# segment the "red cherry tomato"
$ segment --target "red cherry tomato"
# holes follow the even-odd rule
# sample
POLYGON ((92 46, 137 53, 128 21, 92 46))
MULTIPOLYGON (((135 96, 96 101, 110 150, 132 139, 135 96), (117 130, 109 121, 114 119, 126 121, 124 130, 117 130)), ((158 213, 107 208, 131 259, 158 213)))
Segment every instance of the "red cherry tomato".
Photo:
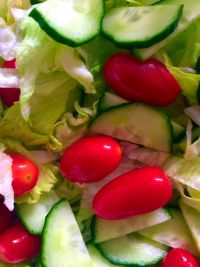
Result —
POLYGON ((111 220, 128 218, 126 217, 147 213, 155 210, 165 205, 170 199, 172 195, 172 187, 170 181, 166 176, 162 169, 155 167, 143 167, 126 173, 116 178, 107 184, 98 191, 94 198, 93 203, 93 209, 95 214, 101 218, 111 220))
MULTIPOLYGON (((0 88, 0 96, 5 105, 9 107, 13 105, 14 103, 15 102, 19 100, 20 93, 20 89, 18 88, 0 88)), ((2 67, 5 68, 17 68, 16 61, 15 59, 10 61, 5 61, 2 67)))
POLYGON ((13 182, 14 183, 12 183, 15 196, 24 194, 25 193, 31 190, 36 184, 38 179, 39 173, 38 167, 31 161, 29 160, 25 157, 19 154, 9 154, 13 160, 12 166, 13 182))
POLYGON ((8 263, 17 263, 28 259, 38 255, 40 251, 40 238, 39 236, 35 236, 31 234, 26 230, 22 224, 18 223, 9 228, 4 232, 0 235, 0 261, 8 263))
POLYGON ((162 267, 198 267, 200 266, 195 258, 192 254, 185 250, 180 248, 175 248, 168 252, 168 253, 164 259, 162 265, 162 267))
POLYGON ((1 233, 7 229, 13 222, 15 218, 14 212, 9 211, 6 206, 2 203, 0 203, 0 233, 1 233))
POLYGON ((88 183, 101 180, 107 175, 113 171, 119 164, 121 160, 121 149, 119 144, 113 138, 104 136, 91 136, 89 137, 85 137, 79 140, 70 146, 65 152, 61 159, 60 164, 60 168, 61 172, 65 177, 71 181, 75 182, 84 183, 88 183))
POLYGON ((174 102, 177 97, 180 93, 180 86, 164 65, 159 61, 155 59, 149 59, 145 61, 141 61, 135 57, 130 53, 126 52, 123 52, 112 55, 106 62, 103 70, 105 79, 110 87, 119 95, 128 100, 133 101, 139 101, 158 106, 166 106, 174 102))

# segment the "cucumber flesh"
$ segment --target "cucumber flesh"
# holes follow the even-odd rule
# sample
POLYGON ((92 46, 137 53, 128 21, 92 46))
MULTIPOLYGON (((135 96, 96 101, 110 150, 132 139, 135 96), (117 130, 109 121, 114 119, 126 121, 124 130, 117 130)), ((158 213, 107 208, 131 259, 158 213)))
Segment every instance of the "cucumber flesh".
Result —
POLYGON ((60 200, 52 209, 46 218, 45 223, 42 234, 42 241, 41 262, 43 267, 56 267, 54 266, 65 267, 79 266, 84 267, 93 267, 93 265, 84 242, 81 235, 80 231, 73 213, 67 200, 60 200))
POLYGON ((104 220, 100 218, 96 217, 93 218, 92 227, 93 242, 98 243, 122 236, 130 233, 135 232, 148 227, 167 221, 171 219, 171 216, 167 209, 160 209, 155 211, 148 214, 137 216, 130 218, 122 220, 118 220, 112 221, 104 220))
POLYGON ((106 37, 113 41, 122 47, 137 48, 145 48, 150 46, 164 39, 174 31, 177 26, 180 19, 182 15, 183 5, 157 5, 155 6, 127 7, 114 8, 107 12, 103 20, 102 26, 102 30, 106 37), (158 20, 159 22, 159 28, 158 25, 158 20))
POLYGON ((136 233, 114 239, 104 242, 100 243, 96 246, 104 257, 109 260, 112 264, 116 264, 128 266, 147 266, 155 264, 162 260, 166 254, 168 249, 165 245, 160 244, 154 241, 140 235, 136 233))
POLYGON ((92 243, 90 243, 87 247, 91 258, 93 263, 94 267, 121 267, 118 265, 114 265, 104 258, 92 243))
POLYGON ((52 190, 51 192, 42 194, 39 201, 35 204, 32 204, 24 203, 16 205, 17 214, 22 222, 29 232, 33 234, 39 235, 43 232, 42 231, 44 225, 45 219, 47 215, 55 203, 58 202, 59 198, 52 190))
POLYGON ((200 230, 199 232, 200 226, 200 212, 188 206, 181 201, 180 202, 180 206, 184 217, 187 223, 193 237, 199 252, 200 255, 200 230))
POLYGON ((111 136, 115 138, 133 143, 140 144, 144 146, 149 147, 161 151, 166 152, 170 152, 172 149, 173 133, 171 124, 169 118, 167 114, 161 110, 141 103, 129 103, 123 105, 111 108, 100 114, 94 120, 91 125, 91 129, 95 132, 111 136))
POLYGON ((172 219, 157 225, 139 231, 140 234, 146 237, 166 245, 173 248, 179 247, 187 250, 196 255, 198 255, 198 252, 195 245, 188 227, 184 220, 184 219, 180 211, 173 209, 169 210, 172 216, 172 219))
POLYGON ((104 7, 103 0, 97 0, 93 1, 89 0, 52 0, 39 4, 30 12, 29 16, 31 16, 49 36, 58 42, 74 47, 79 46, 89 41, 95 37, 100 33, 101 27, 101 22, 104 12, 104 7))

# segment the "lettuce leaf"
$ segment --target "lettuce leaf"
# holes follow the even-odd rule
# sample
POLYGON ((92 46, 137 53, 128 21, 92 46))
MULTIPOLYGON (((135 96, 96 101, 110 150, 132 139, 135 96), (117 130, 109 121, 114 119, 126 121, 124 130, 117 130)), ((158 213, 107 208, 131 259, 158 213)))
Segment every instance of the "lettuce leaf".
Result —
MULTIPOLYGON (((55 71, 61 71, 65 72, 65 75, 75 79, 79 83, 84 86, 86 93, 96 93, 93 84, 93 76, 88 70, 83 62, 79 57, 79 54, 77 50, 57 43, 49 37, 46 33, 42 31, 38 24, 31 18, 27 17, 21 24, 21 41, 17 49, 17 64, 18 64, 20 79, 21 77, 20 84, 21 94, 20 101, 22 109, 22 113, 25 119, 28 119, 31 111, 31 107, 29 101, 35 90, 36 86, 36 80, 41 73, 45 73, 53 76, 55 71)), ((48 93, 48 87, 46 87, 46 96, 48 93)))
POLYGON ((195 68, 198 58, 200 55, 200 34, 199 36, 200 28, 200 19, 198 19, 198 20, 191 24, 185 31, 180 34, 169 43, 165 49, 169 56, 175 66, 195 68))
POLYGON ((179 68, 168 66, 168 68, 171 73, 176 79, 180 85, 183 95, 186 96, 189 101, 191 105, 195 105, 198 103, 197 96, 197 91, 199 86, 200 78, 200 74, 195 74, 189 73, 184 71, 179 68))
POLYGON ((8 24, 13 24, 14 22, 13 14, 12 13, 12 9, 15 8, 23 9, 27 9, 31 6, 30 1, 31 0, 1 0, 0 3, 0 17, 4 19, 4 21, 8 24))
POLYGON ((0 68, 0 88, 19 88, 19 78, 17 74, 17 71, 14 69, 0 68))
POLYGON ((163 167, 167 175, 172 178, 172 179, 181 183, 194 189, 200 190, 200 157, 197 158, 193 160, 188 161, 180 157, 171 156, 169 159, 167 159, 163 167))
POLYGON ((40 170, 40 172, 37 184, 36 185, 33 189, 33 190, 28 193, 16 197, 15 199, 18 204, 26 202, 30 204, 36 203, 40 198, 41 194, 45 192, 46 193, 50 191, 55 185, 59 180, 58 170, 57 167, 51 164, 44 164, 46 165, 41 165, 40 170))
POLYGON ((1 29, 1 20, 0 22, 0 57, 1 57, 5 60, 11 60, 16 57, 15 56, 18 43, 18 39, 16 34, 14 31, 14 26, 10 26, 4 25, 3 29, 2 27, 1 29))
POLYGON ((77 185, 76 183, 72 183, 69 181, 65 179, 63 179, 55 186, 54 190, 59 197, 61 198, 65 198, 70 202, 68 203, 72 204, 80 200, 83 192, 84 187, 82 186, 77 185))
POLYGON ((55 124, 54 131, 55 132, 54 136, 51 137, 55 138, 59 142, 61 146, 61 150, 63 150, 74 142, 80 138, 85 135, 88 129, 88 124, 92 117, 96 114, 97 110, 97 102, 94 102, 92 106, 88 107, 80 107, 80 106, 77 102, 75 103, 76 115, 73 115, 73 114, 69 112, 65 113, 61 120, 57 123, 55 124))

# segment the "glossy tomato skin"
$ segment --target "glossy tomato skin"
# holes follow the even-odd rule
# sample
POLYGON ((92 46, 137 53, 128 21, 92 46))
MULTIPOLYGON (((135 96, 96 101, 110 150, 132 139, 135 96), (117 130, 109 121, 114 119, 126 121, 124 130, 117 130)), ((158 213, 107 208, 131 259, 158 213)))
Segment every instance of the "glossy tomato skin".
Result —
POLYGON ((10 155, 13 161, 12 165, 13 183, 12 183, 15 196, 24 194, 28 192, 33 189, 36 184, 38 180, 39 172, 39 170, 36 164, 29 160, 25 157, 19 154, 12 154, 12 153, 8 155, 10 155))
POLYGON ((67 148, 61 159, 60 164, 60 170, 64 177, 71 181, 81 183, 89 183, 101 180, 107 175, 113 171, 119 164, 121 160, 122 154, 121 149, 119 143, 110 137, 100 135, 98 136, 91 136, 85 137, 79 140, 67 148))
POLYGON ((149 59, 143 62, 135 57, 131 53, 125 52, 121 52, 111 56, 105 63, 103 70, 104 76, 107 83, 113 90, 117 94, 126 99, 132 101, 140 101, 145 103, 154 105, 159 106, 166 106, 174 102, 179 94, 181 90, 179 85, 173 76, 172 76, 163 63, 155 59, 149 59))
MULTIPOLYGON (((20 94, 20 89, 18 88, 0 88, 0 96, 5 105, 8 107, 12 106, 14 103, 15 102, 19 100, 20 94)), ((3 64, 2 68, 17 68, 16 61, 15 59, 10 61, 5 61, 3 64)))
POLYGON ((0 222, 0 234, 4 231, 14 222, 15 216, 14 212, 9 210, 8 209, 3 203, 0 203, 0 219, 1 217, 0 222))
POLYGON ((162 169, 155 167, 143 167, 126 173, 119 176, 113 180, 108 183, 98 191, 94 198, 93 203, 93 209, 95 214, 100 217, 104 219, 112 220, 119 219, 123 219, 131 216, 143 214, 153 211, 160 208, 166 204, 170 199, 172 195, 172 187, 169 178, 165 174, 162 169))
POLYGON ((175 248, 168 252, 168 253, 164 259, 162 265, 162 267, 198 267, 200 266, 199 264, 193 255, 187 251, 183 249, 179 248, 175 248))
POLYGON ((40 238, 39 236, 35 236, 29 233, 24 227, 21 223, 16 223, 5 231, 0 235, 0 261, 8 263, 18 263, 25 260, 29 259, 35 256, 39 255, 40 249, 40 238))

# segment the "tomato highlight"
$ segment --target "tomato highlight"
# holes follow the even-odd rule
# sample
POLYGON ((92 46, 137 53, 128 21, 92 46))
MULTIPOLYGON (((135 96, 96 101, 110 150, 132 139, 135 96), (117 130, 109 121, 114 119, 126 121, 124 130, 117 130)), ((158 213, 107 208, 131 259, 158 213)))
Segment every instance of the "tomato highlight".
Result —
POLYGON ((130 53, 126 52, 121 52, 111 56, 105 63, 103 70, 104 76, 107 83, 115 93, 128 100, 133 101, 140 101, 145 103, 154 105, 159 106, 166 106, 174 102, 181 91, 180 87, 178 83, 168 70, 163 63, 155 59, 149 59, 143 62, 135 57, 130 53))
POLYGON ((121 149, 119 143, 110 137, 102 136, 91 136, 89 137, 85 137, 79 140, 73 144, 68 148, 66 150, 61 158, 60 163, 60 170, 64 177, 73 182, 85 183, 89 183, 101 180, 115 169, 116 169, 119 164, 121 160, 122 154, 121 149))
POLYGON ((94 198, 93 203, 93 209, 95 214, 100 217, 104 219, 111 220, 123 219, 128 217, 147 213, 153 211, 162 207, 169 201, 172 195, 172 188, 171 183, 169 179, 165 174, 162 169, 155 167, 142 167, 144 168, 135 169, 129 172, 123 174, 119 176, 107 184, 98 191, 94 198))

